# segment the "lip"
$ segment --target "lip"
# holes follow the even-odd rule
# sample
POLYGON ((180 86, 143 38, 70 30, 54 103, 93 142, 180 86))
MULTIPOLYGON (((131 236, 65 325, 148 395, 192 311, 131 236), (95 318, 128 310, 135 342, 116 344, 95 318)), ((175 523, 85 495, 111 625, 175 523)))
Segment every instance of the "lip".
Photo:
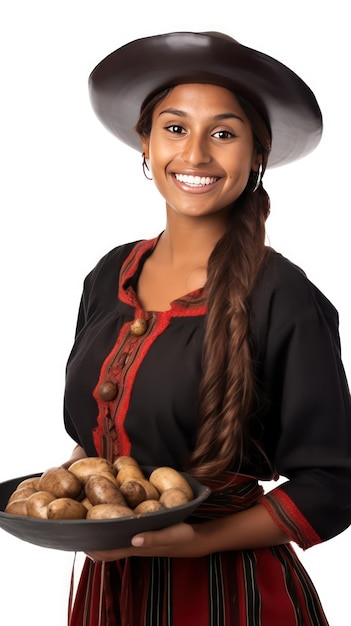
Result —
POLYGON ((173 172, 172 177, 175 183, 178 188, 189 193, 193 193, 198 194, 207 193, 213 189, 216 186, 220 179, 220 177, 205 173, 193 172, 183 172, 179 173, 173 172))

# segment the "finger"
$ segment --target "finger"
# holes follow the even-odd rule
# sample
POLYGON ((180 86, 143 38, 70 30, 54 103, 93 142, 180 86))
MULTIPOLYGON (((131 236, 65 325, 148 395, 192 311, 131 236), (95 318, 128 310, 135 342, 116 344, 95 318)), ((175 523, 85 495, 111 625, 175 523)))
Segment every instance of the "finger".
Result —
POLYGON ((131 556, 133 556, 135 552, 134 548, 126 548, 126 549, 107 551, 103 551, 91 553, 86 553, 89 558, 96 563, 97 562, 106 562, 118 560, 131 556))

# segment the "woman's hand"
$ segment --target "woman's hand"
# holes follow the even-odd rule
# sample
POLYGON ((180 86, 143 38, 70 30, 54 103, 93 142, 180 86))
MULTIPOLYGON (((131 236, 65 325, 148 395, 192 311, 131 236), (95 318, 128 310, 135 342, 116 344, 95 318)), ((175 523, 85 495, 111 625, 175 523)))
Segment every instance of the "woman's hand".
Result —
POLYGON ((82 458, 86 458, 87 456, 84 450, 81 446, 77 444, 73 450, 72 454, 69 460, 61 464, 61 467, 68 469, 69 466, 73 464, 73 462, 82 458))
POLYGON ((192 558, 203 556, 209 552, 201 538, 201 535, 196 532, 197 525, 193 525, 181 523, 161 530, 142 533, 134 536, 131 541, 131 547, 109 551, 99 551, 86 553, 95 561, 112 561, 122 559, 133 556, 151 556, 192 558))

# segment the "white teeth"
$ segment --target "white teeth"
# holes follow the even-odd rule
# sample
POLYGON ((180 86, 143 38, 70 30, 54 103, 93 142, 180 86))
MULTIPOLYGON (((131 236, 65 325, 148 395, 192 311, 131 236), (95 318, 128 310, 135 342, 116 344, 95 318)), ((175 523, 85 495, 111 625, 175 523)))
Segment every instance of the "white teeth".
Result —
POLYGON ((204 186, 215 183, 217 179, 216 177, 204 177, 188 175, 179 174, 175 174, 176 179, 180 182, 187 183, 185 184, 196 186, 204 186))

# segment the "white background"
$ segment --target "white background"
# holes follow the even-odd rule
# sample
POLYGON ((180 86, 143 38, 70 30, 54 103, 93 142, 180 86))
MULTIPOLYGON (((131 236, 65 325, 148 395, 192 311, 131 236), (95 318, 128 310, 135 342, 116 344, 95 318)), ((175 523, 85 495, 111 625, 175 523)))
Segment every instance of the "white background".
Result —
MULTIPOLYGON (((321 144, 313 154, 292 165, 266 172, 265 185, 271 197, 272 209, 267 225, 270 244, 299 265, 339 309, 344 365, 351 378, 351 304, 349 294, 350 240, 348 226, 350 171, 349 146, 349 50, 345 1, 298 0, 288 3, 271 0, 230 1, 217 0, 212 4, 179 0, 175 3, 125 2, 118 0, 62 0, 56 3, 42 0, 13 0, 2 5, 0 20, 1 69, 0 75, 1 241, 1 435, 0 480, 42 471, 67 459, 73 445, 64 431, 62 415, 65 364, 72 344, 83 278, 104 253, 121 242, 157 235, 164 227, 164 205, 151 183, 143 179, 140 155, 113 138, 95 118, 88 99, 87 78, 94 66, 108 53, 131 39, 175 30, 216 30, 228 33, 242 43, 274 56, 297 72, 313 88, 323 112, 325 129, 321 144)), ((38 626, 65 626, 68 592, 73 555, 32 546, 0 530, 1 612, 8 626, 32 623, 38 626)), ((351 625, 349 606, 350 578, 345 569, 350 557, 351 535, 349 531, 300 555, 316 585, 332 626, 351 625)))

